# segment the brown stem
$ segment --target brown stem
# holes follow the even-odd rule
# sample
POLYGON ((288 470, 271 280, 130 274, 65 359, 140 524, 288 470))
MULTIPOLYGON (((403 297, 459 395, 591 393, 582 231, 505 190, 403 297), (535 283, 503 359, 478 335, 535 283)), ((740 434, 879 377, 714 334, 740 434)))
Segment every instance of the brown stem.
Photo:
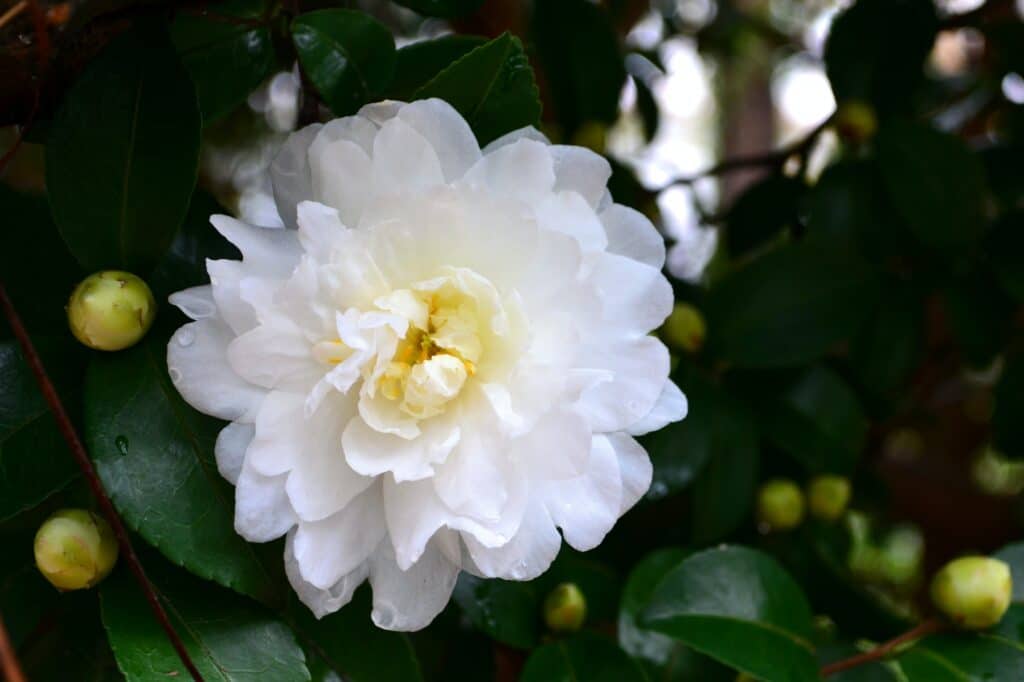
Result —
POLYGON ((133 548, 126 529, 104 489, 96 471, 58 395, 55 387, 46 372, 43 363, 11 301, 4 286, 0 282, 0 305, 20 345, 25 358, 56 421, 100 508, 110 525, 117 539, 121 555, 138 582, 156 618, 188 672, 199 682, 203 679, 170 621, 133 548))
POLYGON ((941 631, 947 627, 946 623, 936 619, 930 619, 922 622, 910 630, 868 651, 846 659, 831 663, 822 667, 820 673, 821 677, 826 678, 834 674, 869 663, 882 660, 900 646, 907 643, 941 631))
POLYGON ((26 679, 22 671, 13 647, 3 622, 3 618, 0 618, 0 669, 3 673, 4 679, 8 682, 26 682, 26 679))

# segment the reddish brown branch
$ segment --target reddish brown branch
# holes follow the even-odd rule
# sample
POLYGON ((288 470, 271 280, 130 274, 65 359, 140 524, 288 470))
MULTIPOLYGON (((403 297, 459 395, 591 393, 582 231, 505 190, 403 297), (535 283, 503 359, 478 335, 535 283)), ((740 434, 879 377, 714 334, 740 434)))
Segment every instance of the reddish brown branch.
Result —
POLYGON ((26 679, 22 671, 11 642, 3 622, 3 618, 0 618, 0 669, 3 673, 4 679, 8 682, 26 682, 26 679))
POLYGON ((946 623, 934 619, 925 621, 903 634, 878 646, 871 650, 855 656, 829 664, 821 668, 821 677, 826 678, 834 674, 869 663, 882 660, 899 647, 905 644, 922 638, 928 635, 939 632, 946 628, 946 623))
POLYGON ((2 283, 0 283, 0 304, 44 397, 56 420, 59 428, 84 476, 102 512, 107 519, 117 539, 121 555, 138 582, 156 618, 188 672, 199 682, 203 679, 170 621, 132 546, 127 530, 106 493, 79 437, 35 348, 2 283))

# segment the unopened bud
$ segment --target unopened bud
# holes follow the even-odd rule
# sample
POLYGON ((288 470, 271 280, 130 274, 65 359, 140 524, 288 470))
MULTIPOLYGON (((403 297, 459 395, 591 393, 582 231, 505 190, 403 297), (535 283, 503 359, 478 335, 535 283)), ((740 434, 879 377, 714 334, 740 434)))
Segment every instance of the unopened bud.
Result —
POLYGON ((956 624, 967 629, 985 629, 998 623, 1009 607, 1012 595, 1012 580, 1009 566, 1001 560, 980 556, 970 556, 957 559, 947 564, 935 575, 931 587, 931 594, 934 604, 956 624))
POLYGON ((763 532, 784 531, 797 527, 803 521, 804 511, 804 497, 799 487, 792 481, 785 479, 779 479, 770 481, 763 485, 759 492, 757 509, 759 526, 763 532))
POLYGON ((813 479, 808 488, 808 500, 810 512, 814 517, 828 522, 836 521, 844 514, 851 497, 851 485, 847 478, 835 475, 822 475, 813 479))
POLYGON ((692 353, 699 351, 703 345, 706 334, 706 323, 699 310, 693 306, 685 303, 677 303, 661 330, 663 339, 669 346, 692 353))
POLYGON ((34 549, 36 564, 39 570, 50 583, 62 590, 74 590, 92 587, 108 575, 116 562, 119 547, 107 522, 93 512, 80 509, 64 509, 56 512, 44 522, 35 536, 34 549))
POLYGON ((71 296, 67 309, 70 328, 77 339, 85 345, 93 349, 111 351, 124 349, 137 343, 146 333, 154 320, 156 307, 153 295, 145 282, 131 273, 120 271, 102 271, 89 276, 77 286, 71 296))
POLYGON ((545 600, 544 607, 544 618, 547 625, 553 632, 573 632, 579 630, 585 620, 586 612, 586 603, 584 595, 575 583, 562 583, 552 590, 545 600))
POLYGON ((913 526, 905 525, 894 528, 889 532, 882 547, 883 561, 882 567, 886 580, 897 587, 906 587, 914 584, 919 575, 924 556, 925 540, 920 530, 913 526))
POLYGON ((874 136, 878 128, 878 122, 874 109, 868 104, 859 100, 850 100, 841 104, 836 112, 835 125, 836 130, 840 137, 850 142, 859 143, 867 140, 874 136))

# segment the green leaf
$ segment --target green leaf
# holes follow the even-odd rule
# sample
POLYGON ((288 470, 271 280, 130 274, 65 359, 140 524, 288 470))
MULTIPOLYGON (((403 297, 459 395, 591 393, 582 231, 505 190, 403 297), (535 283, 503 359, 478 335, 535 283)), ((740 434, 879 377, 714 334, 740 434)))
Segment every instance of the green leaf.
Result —
MULTIPOLYGON (((871 662, 832 675, 828 678, 829 682, 903 682, 891 668, 892 663, 876 662, 871 662)), ((847 659, 863 652, 851 644, 839 643, 821 647, 818 651, 818 661, 823 665, 847 659)))
POLYGON ((585 680, 589 682, 644 682, 647 678, 637 664, 612 642, 603 637, 590 633, 580 633, 568 639, 545 645, 535 650, 527 661, 520 678, 521 682, 576 682, 585 680))
POLYGON ((975 635, 959 634, 945 634, 929 637, 917 644, 898 659, 901 669, 909 682, 999 682, 1024 679, 1024 647, 1019 642, 996 634, 980 633, 975 635))
POLYGON ((986 250, 996 276, 1006 291, 1019 301, 1024 300, 1024 210, 1005 214, 993 227, 986 241, 986 250))
POLYGON ((857 381, 878 396, 897 391, 920 360, 924 338, 924 303, 920 294, 909 286, 894 280, 889 280, 883 286, 886 295, 878 300, 877 306, 859 334, 852 340, 849 359, 857 381))
POLYGON ((616 33, 605 10, 589 0, 561 0, 557 2, 534 2, 531 26, 533 41, 542 63, 558 121, 569 138, 585 122, 598 122, 610 125, 617 119, 619 99, 626 77, 626 72, 616 33))
POLYGON ((541 106, 533 72, 519 40, 506 33, 472 50, 446 68, 414 94, 414 99, 437 97, 447 101, 466 118, 482 146, 506 133, 524 126, 538 124, 541 106))
POLYGON ((116 354, 95 355, 85 379, 85 440, 106 490, 127 524, 174 562, 201 576, 266 602, 274 599, 274 583, 252 546, 234 532, 233 489, 219 474, 213 456, 214 442, 222 424, 193 410, 184 402, 171 383, 166 366, 166 336, 154 328, 140 345, 116 354))
POLYGON ((1013 593, 1013 602, 1017 604, 1024 605, 1024 542, 1019 542, 1006 545, 992 556, 1005 562, 1010 566, 1012 579, 1013 593))
POLYGON ((935 9, 931 0, 859 0, 837 17, 832 25, 825 49, 826 71, 836 98, 841 103, 848 100, 861 100, 872 104, 884 113, 909 107, 911 96, 923 79, 923 66, 934 42, 937 25, 935 9))
POLYGON ((985 193, 984 169, 979 158, 956 136, 938 131, 923 124, 893 121, 881 128, 877 138, 877 156, 882 178, 893 206, 920 242, 930 248, 955 254, 978 237, 984 225, 982 209, 985 193))
POLYGON ((435 77, 448 66, 469 52, 485 43, 487 39, 482 37, 451 34, 434 39, 419 41, 403 47, 397 51, 395 75, 388 89, 390 98, 406 101, 411 99, 416 91, 435 77))
POLYGON ((4 549, 0 554, 0 615, 13 645, 17 649, 47 613, 55 608, 60 600, 60 593, 44 579, 35 564, 33 546, 34 532, 4 533, 0 536, 4 549))
POLYGON ((270 29, 262 19, 268 9, 266 0, 230 0, 218 3, 213 10, 216 16, 207 16, 179 10, 171 27, 171 36, 180 56, 194 83, 205 126, 227 114, 244 102, 248 96, 273 71, 275 56, 270 29))
POLYGON ((396 58, 393 36, 386 27, 365 13, 339 9, 324 9, 300 15, 291 23, 292 37, 302 69, 332 111, 339 116, 350 114, 386 88, 394 74, 396 58))
POLYGON ((1003 350, 1011 332, 1016 302, 1003 290, 995 276, 986 270, 959 277, 948 283, 943 292, 943 302, 949 325, 967 363, 974 368, 988 367, 1003 350))
POLYGON ((993 443, 1004 455, 1016 459, 1024 459, 1024 357, 1018 355, 1011 358, 1004 369, 994 392, 994 408, 992 422, 992 433, 993 443))
POLYGON ((810 682, 820 679, 811 644, 812 630, 810 608, 798 585, 773 559, 759 552, 741 547, 726 547, 697 553, 685 559, 667 574, 655 589, 649 605, 642 614, 642 621, 647 627, 665 633, 726 664, 767 682, 810 682))
POLYGON ((725 235, 729 253, 735 256, 744 254, 765 244, 796 223, 798 204, 803 194, 804 186, 802 181, 781 175, 772 175, 752 186, 741 194, 728 212, 725 235))
POLYGON ((481 579, 464 572, 459 577, 453 596, 466 616, 474 626, 495 640, 516 648, 527 649, 534 647, 538 641, 540 621, 539 597, 534 583, 481 579))
POLYGON ((314 680, 337 680, 336 674, 352 682, 415 682, 424 678, 408 638, 405 634, 383 630, 376 627, 370 618, 371 596, 369 585, 364 585, 357 590, 351 602, 338 611, 321 619, 315 619, 308 608, 296 602, 292 611, 293 627, 307 651, 307 660, 314 680))
POLYGON ((50 133, 46 149, 46 175, 53 218, 76 259, 88 270, 118 267, 146 276, 167 249, 187 210, 197 173, 201 120, 194 88, 165 31, 148 26, 135 28, 114 40, 88 68, 64 97, 50 133))
MULTIPOLYGON (((98 598, 96 591, 83 591, 56 596, 55 590, 47 584, 56 602, 46 614, 18 652, 18 657, 27 678, 31 680, 68 680, 96 682, 112 682, 125 680, 117 666, 100 619, 98 598)), ((9 613, 4 612, 5 620, 9 613)))
POLYGON ((482 4, 483 0, 394 0, 398 4, 404 6, 422 15, 447 18, 457 17, 469 14, 474 11, 482 4))
MULTIPOLYGON (((264 680, 279 682, 307 682, 310 678, 303 653, 291 631, 281 622, 256 605, 236 595, 155 561, 146 561, 147 572, 174 627, 199 671, 207 681, 238 682, 264 680)), ((101 586, 102 617, 119 667, 130 682, 172 679, 187 679, 188 674, 129 571, 122 567, 107 579, 101 586)))
POLYGON ((878 293, 878 279, 874 270, 866 264, 839 251, 820 251, 810 244, 790 244, 776 250, 728 276, 710 290, 707 302, 708 346, 721 358, 743 367, 775 367, 805 363, 821 357, 836 343, 853 335, 872 308, 878 293))

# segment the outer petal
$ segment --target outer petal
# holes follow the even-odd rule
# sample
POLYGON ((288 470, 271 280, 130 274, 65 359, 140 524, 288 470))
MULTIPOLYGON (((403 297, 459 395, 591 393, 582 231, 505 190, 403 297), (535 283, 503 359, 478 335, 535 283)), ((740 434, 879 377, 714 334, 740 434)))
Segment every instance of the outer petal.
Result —
POLYGON ((417 192, 422 192, 444 184, 444 176, 438 156, 434 149, 425 138, 401 118, 394 118, 383 125, 375 140, 372 169, 373 181, 376 191, 380 193, 389 193, 403 190, 417 192))
POLYGON ((167 361, 169 375, 177 390, 187 402, 201 412, 223 419, 249 422, 253 420, 265 393, 262 389, 247 383, 232 371, 227 361, 227 346, 231 339, 231 332, 219 319, 209 318, 187 324, 178 329, 168 342, 167 361))
POLYGON ((522 139, 529 139, 547 145, 551 144, 546 136, 538 130, 532 126, 526 126, 510 132, 494 140, 484 147, 483 152, 485 155, 489 154, 502 147, 509 145, 522 139))
POLYGON ((284 535, 298 520, 285 493, 285 476, 267 477, 254 472, 250 467, 243 465, 236 487, 235 529, 242 537, 251 542, 266 542, 284 535))
POLYGON ((295 132, 289 136, 271 165, 270 172, 274 196, 280 216, 286 227, 293 229, 297 228, 296 207, 301 201, 313 198, 312 185, 308 151, 312 142, 322 128, 322 124, 313 124, 295 132))
POLYGON ((398 111, 397 117, 406 122, 429 142, 438 156, 445 180, 451 182, 460 178, 480 159, 481 153, 475 137, 467 122, 451 105, 441 99, 427 99, 407 104, 398 111))
POLYGON ((484 188, 499 196, 506 196, 529 203, 540 202, 555 184, 555 177, 551 155, 544 144, 524 138, 505 146, 501 147, 486 155, 465 174, 464 181, 472 187, 484 188))
POLYGON ((566 479, 581 475, 586 469, 591 450, 591 427, 585 418, 569 410, 554 410, 541 417, 530 432, 511 442, 511 457, 522 464, 535 480, 566 479))
POLYGON ((338 610, 350 601, 356 588, 366 579, 369 573, 369 561, 365 562, 350 573, 344 576, 328 589, 317 588, 303 578, 300 572, 298 561, 294 555, 294 532, 287 537, 285 552, 285 570, 289 581, 299 598, 313 613, 318 619, 338 610))
POLYGON ((583 147, 562 145, 554 145, 550 147, 556 178, 555 189, 559 191, 565 190, 578 192, 593 208, 598 208, 602 197, 606 191, 607 184, 611 174, 611 166, 605 158, 583 147))
POLYGON ((607 235, 609 252, 631 258, 659 270, 664 266, 666 254, 665 240, 646 216, 631 208, 618 204, 613 204, 599 214, 607 235))
POLYGON ((584 388, 575 408, 588 418, 594 433, 606 433, 627 429, 648 415, 658 401, 669 373, 669 354, 663 343, 649 335, 625 341, 609 342, 600 347, 590 346, 581 349, 580 365, 591 369, 608 371, 609 380, 597 382, 584 388))
POLYGON ((214 228, 241 251, 247 276, 286 277, 291 273, 300 258, 302 251, 295 231, 276 228, 254 227, 232 217, 223 215, 214 215, 209 219, 214 228))
POLYGON ((546 506, 556 524, 560 527, 567 542, 579 551, 587 551, 597 546, 613 526, 619 516, 623 498, 623 488, 616 451, 605 436, 594 436, 588 472, 573 479, 547 483, 542 486, 546 506))
POLYGON ((447 605, 458 577, 459 569, 432 543, 417 562, 407 570, 400 570, 391 551, 390 544, 385 542, 380 545, 370 565, 370 582, 373 588, 373 603, 372 620, 377 626, 387 630, 410 631, 421 629, 430 623, 447 605))
POLYGON ((684 419, 688 411, 688 401, 680 389, 670 380, 666 380, 659 398, 650 412, 643 418, 629 427, 627 431, 631 436, 643 435, 660 429, 671 423, 684 419))
POLYGON ((250 383, 269 389, 278 389, 294 391, 308 391, 326 372, 327 368, 313 359, 309 343, 303 333, 291 320, 282 317, 261 325, 237 337, 228 345, 227 359, 234 372, 250 383))
POLYGON ((652 481, 653 467, 650 459, 643 447, 634 438, 622 433, 606 435, 609 444, 615 451, 618 461, 622 486, 622 496, 619 512, 620 516, 630 509, 648 490, 652 481))
POLYGON ((589 280, 597 288, 597 294, 603 303, 605 327, 627 336, 635 336, 645 334, 661 325, 672 311, 673 295, 671 285, 659 270, 629 258, 603 252, 595 259, 589 280))
POLYGON ((584 252, 603 251, 607 245, 607 237, 603 226, 591 207, 580 195, 574 192, 558 192, 548 196, 536 209, 539 224, 546 229, 566 234, 577 240, 584 252))
POLYGON ((519 530, 513 538, 503 546, 492 548, 485 547, 469 534, 462 535, 464 541, 479 575, 510 580, 532 580, 547 570, 558 554, 562 540, 545 506, 537 501, 528 506, 519 530))
POLYGON ((236 485, 241 472, 246 451, 253 438, 255 430, 252 424, 233 422, 222 429, 218 435, 215 445, 214 452, 218 470, 225 479, 236 485))
POLYGON ((370 157, 364 149, 355 143, 344 139, 340 139, 326 145, 320 153, 311 160, 313 191, 312 198, 338 210, 341 219, 348 225, 356 225, 370 196, 373 164, 370 157))
POLYGON ((204 285, 183 290, 170 295, 168 299, 171 304, 176 306, 184 313, 193 320, 198 320, 216 316, 217 308, 211 285, 204 285))

